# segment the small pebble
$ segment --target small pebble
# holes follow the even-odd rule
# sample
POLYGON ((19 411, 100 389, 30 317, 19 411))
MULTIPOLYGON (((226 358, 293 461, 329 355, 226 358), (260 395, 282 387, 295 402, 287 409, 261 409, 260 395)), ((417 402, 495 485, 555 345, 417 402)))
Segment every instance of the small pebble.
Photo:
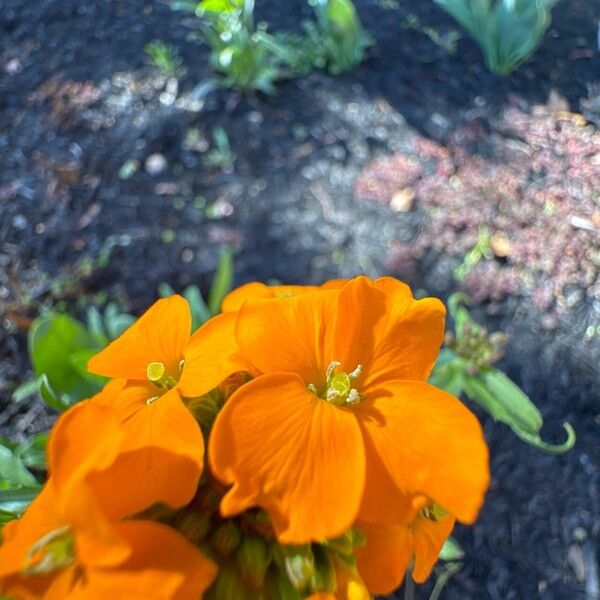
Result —
POLYGON ((146 158, 145 165, 145 169, 148 174, 152 176, 158 175, 166 170, 167 166, 167 161, 163 154, 159 153, 153 153, 146 158))

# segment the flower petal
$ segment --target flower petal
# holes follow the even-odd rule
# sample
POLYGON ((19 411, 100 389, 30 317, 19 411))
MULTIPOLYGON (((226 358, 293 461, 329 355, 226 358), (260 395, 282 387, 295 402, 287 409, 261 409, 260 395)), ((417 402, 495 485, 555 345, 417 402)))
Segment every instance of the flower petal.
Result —
POLYGON ((352 411, 321 400, 307 390, 305 383, 294 374, 279 373, 261 376, 242 387, 231 396, 215 422, 209 443, 209 457, 212 470, 216 477, 233 486, 224 497, 221 508, 224 517, 236 514, 252 506, 261 506, 269 512, 279 539, 285 543, 303 543, 337 536, 349 528, 356 517, 364 484, 364 453, 359 429, 352 411))
POLYGON ((452 516, 448 515, 435 522, 419 514, 409 525, 392 526, 372 523, 365 521, 359 521, 358 526, 366 538, 366 545, 356 549, 356 554, 358 570, 370 591, 375 594, 389 594, 399 587, 404 579, 407 567, 414 556, 413 579, 418 583, 423 583, 429 576, 438 559, 441 548, 451 532, 455 522, 452 516))
POLYGON ((36 541, 51 531, 67 524, 56 511, 55 506, 56 496, 52 483, 47 483, 40 493, 28 508, 20 519, 7 524, 3 532, 3 542, 0 546, 0 589, 4 592, 3 581, 5 577, 19 573, 23 565, 26 554, 36 541))
POLYGON ((239 311, 245 302, 263 299, 269 299, 293 296, 319 289, 315 286, 287 285, 271 286, 261 283, 253 282, 241 286, 229 293, 225 298, 222 305, 223 312, 239 311))
POLYGON ((239 349, 235 340, 234 330, 237 316, 235 312, 215 316, 197 330, 191 338, 185 352, 184 365, 177 388, 184 397, 199 397, 214 388, 228 376, 237 371, 250 370, 249 366, 238 357, 239 349))
POLYGON ((290 372, 297 373, 307 383, 319 384, 324 375, 329 361, 333 360, 324 340, 328 321, 332 322, 336 307, 338 290, 308 292, 297 296, 271 300, 261 300, 245 304, 239 312, 235 332, 242 356, 252 364, 259 373, 290 372))
POLYGON ((413 531, 415 562, 412 576, 416 583, 423 583, 429 576, 431 571, 438 560, 439 554, 444 543, 450 534, 455 524, 455 520, 450 514, 438 521, 433 521, 422 516, 417 517, 413 525, 413 531))
POLYGON ((201 598, 205 590, 211 585, 216 573, 216 566, 196 548, 175 531, 164 525, 148 521, 128 521, 116 525, 117 532, 131 545, 132 554, 126 561, 112 568, 96 568, 92 565, 88 565, 85 571, 85 576, 78 579, 67 597, 70 600, 104 600, 108 598, 127 598, 133 600, 184 600, 201 598))
POLYGON ((381 384, 390 379, 426 380, 431 371, 443 340, 445 308, 439 300, 431 298, 415 301, 408 286, 392 278, 380 278, 373 282, 363 276, 352 280, 341 289, 335 329, 336 351, 346 368, 351 369, 357 364, 362 364, 365 370, 359 382, 363 388, 381 384))
POLYGON ((90 471, 105 469, 113 463, 121 450, 125 435, 117 411, 104 403, 106 398, 99 394, 95 399, 81 402, 75 405, 59 417, 50 435, 47 452, 49 471, 59 489, 65 489, 73 479, 83 480, 90 471))
MULTIPOLYGON (((204 443, 199 425, 179 397, 176 390, 171 390, 148 405, 143 404, 138 411, 130 415, 122 424, 126 434, 119 455, 107 469, 91 473, 87 480, 105 511, 113 518, 128 516, 139 512, 160 501, 172 507, 180 507, 189 502, 195 493, 203 467, 204 443)), ((133 388, 125 392, 132 394, 139 390, 133 388)))
MULTIPOLYGON (((355 408, 364 436, 371 441, 365 444, 368 462, 373 452, 385 467, 401 493, 409 496, 421 494, 431 499, 466 523, 474 521, 481 506, 489 481, 488 452, 480 425, 475 416, 454 397, 426 383, 405 381, 396 381, 374 391, 355 408)), ((365 494, 371 493, 367 487, 365 494)))
POLYGON ((394 527, 359 521, 357 525, 366 538, 366 544, 356 549, 357 568, 367 587, 371 593, 385 595, 389 594, 399 587, 404 579, 406 570, 414 552, 413 538, 407 526, 394 527))
POLYGON ((408 523, 413 519, 417 511, 412 498, 402 493, 388 471, 369 436, 363 436, 365 449, 366 461, 365 490, 359 512, 359 518, 367 521, 381 523, 408 523))
POLYGON ((160 299, 151 307, 130 327, 126 331, 103 350, 88 361, 88 368, 91 372, 110 377, 122 377, 132 380, 145 381, 147 377, 146 372, 148 364, 152 362, 163 362, 170 376, 179 377, 179 363, 183 359, 185 348, 191 334, 191 316, 188 302, 178 294, 168 298, 160 299))

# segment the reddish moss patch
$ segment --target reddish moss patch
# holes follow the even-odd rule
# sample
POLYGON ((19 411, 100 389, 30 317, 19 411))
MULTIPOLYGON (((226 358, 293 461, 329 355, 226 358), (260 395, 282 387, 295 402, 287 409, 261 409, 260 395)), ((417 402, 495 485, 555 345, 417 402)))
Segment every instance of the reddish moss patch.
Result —
POLYGON ((556 304, 559 309, 578 302, 586 295, 600 300, 600 132, 579 115, 538 105, 530 110, 513 106, 505 111, 491 132, 484 122, 474 120, 457 130, 447 148, 417 135, 412 140, 412 152, 375 160, 357 179, 355 190, 359 197, 388 203, 398 191, 411 188, 415 195, 415 205, 429 214, 428 224, 408 246, 398 248, 401 255, 420 259, 431 249, 461 259, 479 242, 482 230, 492 238, 485 255, 466 275, 461 285, 477 300, 499 299, 508 294, 528 294, 544 310, 556 304))

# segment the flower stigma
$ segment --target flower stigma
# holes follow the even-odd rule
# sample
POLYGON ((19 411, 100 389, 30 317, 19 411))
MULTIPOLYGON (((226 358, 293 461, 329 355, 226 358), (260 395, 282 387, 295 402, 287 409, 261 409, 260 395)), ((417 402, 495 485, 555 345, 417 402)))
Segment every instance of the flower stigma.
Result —
POLYGON ((167 390, 171 389, 176 386, 177 380, 168 373, 163 362, 152 362, 147 365, 146 375, 147 373, 147 379, 157 387, 167 390))
POLYGON ((46 574, 70 565, 75 560, 75 542, 73 534, 69 526, 64 526, 51 531, 35 542, 29 549, 26 554, 21 571, 22 575, 33 575, 46 574))
POLYGON ((361 375, 363 368, 360 364, 350 373, 343 372, 335 373, 336 369, 341 366, 341 362, 333 360, 328 366, 326 372, 326 383, 324 391, 320 394, 315 384, 309 383, 307 389, 322 399, 339 406, 346 405, 355 405, 359 403, 361 399, 361 395, 353 386, 354 381, 361 375))

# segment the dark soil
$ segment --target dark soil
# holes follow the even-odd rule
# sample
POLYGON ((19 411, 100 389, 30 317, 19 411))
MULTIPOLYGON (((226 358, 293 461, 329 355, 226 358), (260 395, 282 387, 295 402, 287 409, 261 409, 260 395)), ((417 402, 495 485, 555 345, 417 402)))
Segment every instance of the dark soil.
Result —
MULTIPOLYGON (((317 283, 331 277, 392 272, 443 298, 457 286, 451 274, 459 259, 434 249, 415 261, 399 261, 396 250, 428 230, 428 213, 418 206, 403 213, 354 195, 357 178, 374 159, 411 150, 414 133, 445 146, 458 130, 475 124, 497 138, 507 134, 497 128, 498 118, 514 101, 527 108, 561 96, 571 112, 589 114, 589 95, 600 82, 600 60, 596 44, 600 5, 596 0, 563 0, 554 11, 554 24, 538 53, 511 77, 503 80, 485 71, 477 46, 464 34, 451 54, 420 30, 403 26, 409 13, 444 36, 458 27, 431 2, 357 0, 361 19, 377 39, 367 62, 351 74, 335 78, 322 73, 280 84, 277 96, 247 98, 221 90, 194 104, 189 95, 196 84, 210 77, 206 48, 185 39, 195 21, 155 0, 113 0, 88 4, 73 0, 0 0, 0 309, 3 313, 0 345, 0 433, 18 437, 48 426, 49 419, 41 405, 14 406, 9 393, 28 373, 25 329, 41 305, 62 303, 76 312, 86 303, 117 299, 125 309, 140 312, 153 301, 162 280, 178 289, 192 282, 206 289, 224 244, 236 251, 236 283, 275 278, 285 282, 317 283), (188 68, 174 99, 170 85, 145 59, 143 46, 156 38, 177 46, 188 68), (206 156, 217 126, 226 130, 235 156, 233 167, 209 166, 206 156), (166 169, 154 176, 145 171, 146 158, 157 152, 166 159, 166 169)), ((492 329, 503 329, 512 336, 502 366, 536 400, 547 422, 546 439, 560 441, 562 421, 570 421, 578 432, 577 446, 564 457, 545 456, 517 441, 507 429, 482 416, 492 454, 493 485, 477 525, 456 531, 466 554, 463 570, 451 579, 442 598, 597 600, 600 527, 600 401, 598 392, 600 303, 583 293, 549 321, 547 312, 521 292, 481 303, 475 312, 492 329)), ((274 29, 295 29, 311 12, 304 0, 259 2, 259 11, 274 29)), ((427 598, 430 585, 417 590, 417 598, 427 598)), ((587 242, 597 251, 598 233, 587 242)))

